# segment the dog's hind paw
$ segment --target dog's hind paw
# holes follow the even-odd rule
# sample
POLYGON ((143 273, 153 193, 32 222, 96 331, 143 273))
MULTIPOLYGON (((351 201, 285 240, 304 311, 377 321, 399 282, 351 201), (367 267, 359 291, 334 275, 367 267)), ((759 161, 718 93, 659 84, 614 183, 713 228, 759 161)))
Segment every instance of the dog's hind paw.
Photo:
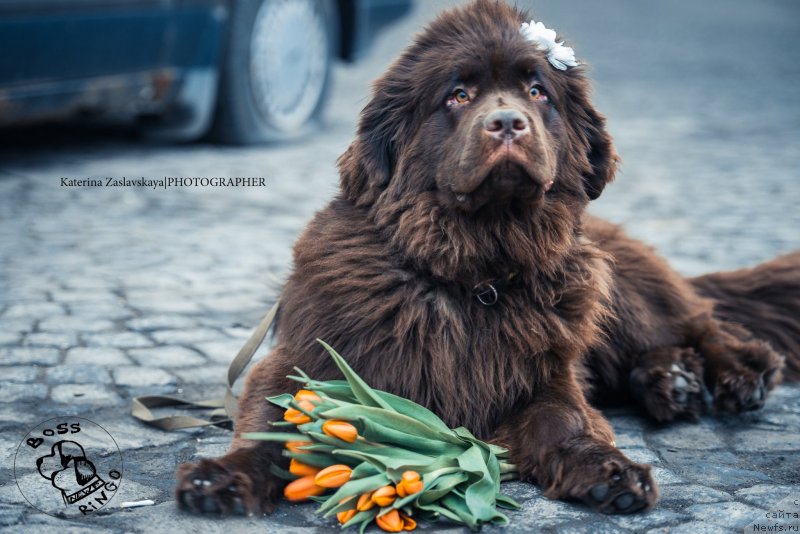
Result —
POLYGON ((652 352, 642 356, 641 365, 632 371, 630 377, 630 388, 633 395, 638 399, 650 416, 660 422, 666 422, 681 418, 696 421, 705 408, 706 397, 702 380, 702 366, 696 353, 691 348, 671 348, 652 352))
POLYGON ((764 406, 768 394, 780 381, 784 360, 783 356, 774 351, 765 341, 752 339, 744 339, 730 343, 728 347, 729 353, 735 356, 735 360, 726 365, 718 365, 711 375, 711 381, 714 397, 714 407, 716 412, 738 413, 760 409, 764 406))
POLYGON ((738 370, 723 373, 717 377, 714 392, 714 401, 715 409, 720 412, 736 413, 761 409, 766 400, 768 390, 762 375, 749 370, 738 370))

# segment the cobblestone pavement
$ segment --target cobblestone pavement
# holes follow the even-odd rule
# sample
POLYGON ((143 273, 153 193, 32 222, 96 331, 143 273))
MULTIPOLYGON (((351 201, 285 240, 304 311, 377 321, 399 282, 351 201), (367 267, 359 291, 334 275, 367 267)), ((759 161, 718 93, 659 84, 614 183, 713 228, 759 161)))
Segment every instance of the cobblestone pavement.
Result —
MULTIPOLYGON (((177 463, 224 452, 230 435, 220 428, 170 433, 143 427, 128 415, 131 396, 149 393, 182 394, 192 398, 221 395, 227 363, 273 300, 290 266, 290 245, 311 215, 336 190, 335 160, 349 142, 358 110, 365 102, 369 81, 378 75, 426 19, 446 3, 425 0, 410 17, 385 32, 364 63, 338 67, 325 131, 292 144, 250 148, 151 145, 103 133, 37 131, 0 149, 0 517, 0 526, 15 532, 149 532, 326 531, 335 527, 313 515, 313 506, 283 506, 270 518, 214 520, 177 513, 171 493, 177 463), (57 519, 30 508, 14 484, 13 465, 18 445, 28 431, 45 418, 80 414, 105 427, 117 441, 125 459, 124 478, 115 499, 100 511, 80 519, 57 519), (60 188, 59 177, 82 177, 259 176, 268 180, 264 188, 60 188), (153 498, 155 506, 122 510, 119 502, 153 498)), ((791 0, 754 2, 725 0, 660 2, 543 0, 535 3, 537 16, 570 37, 579 57, 593 64, 597 106, 606 112, 625 163, 622 174, 592 209, 649 242, 686 274, 745 266, 800 247, 800 109, 795 98, 800 79, 800 4, 791 0)), ((800 496, 800 386, 777 388, 764 410, 737 418, 705 418, 699 423, 657 427, 627 409, 608 412, 622 447, 631 458, 652 464, 663 495, 656 511, 622 517, 597 515, 582 506, 546 500, 534 486, 511 482, 507 490, 524 504, 505 532, 714 532, 741 529, 777 509, 785 496, 800 496)), ((458 531, 444 524, 423 526, 428 530, 458 531)))

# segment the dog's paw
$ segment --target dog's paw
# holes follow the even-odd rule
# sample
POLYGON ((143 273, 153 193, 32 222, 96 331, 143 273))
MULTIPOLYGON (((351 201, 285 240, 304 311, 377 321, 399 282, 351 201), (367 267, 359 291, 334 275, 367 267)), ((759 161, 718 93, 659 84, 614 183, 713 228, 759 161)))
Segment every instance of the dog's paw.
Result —
POLYGON ((766 400, 768 389, 763 373, 757 373, 747 369, 725 371, 717 377, 714 389, 714 408, 719 412, 738 413, 755 410, 762 408, 766 400))
POLYGON ((652 508, 658 497, 658 490, 650 472, 650 466, 633 463, 622 455, 618 450, 604 461, 596 462, 582 467, 583 476, 575 489, 570 492, 571 497, 579 499, 594 509, 603 513, 616 514, 631 513, 652 508))
POLYGON ((704 387, 702 381, 702 368, 699 358, 692 349, 670 349, 674 352, 671 364, 639 366, 632 371, 630 379, 631 391, 653 418, 661 423, 681 419, 698 420, 705 407, 704 387))
POLYGON ((770 346, 761 340, 749 340, 737 344, 732 351, 736 356, 736 363, 715 374, 714 387, 714 407, 717 412, 737 413, 759 409, 763 407, 769 391, 779 383, 784 362, 782 356, 772 350, 770 346))
MULTIPOLYGON (((253 479, 248 473, 230 470, 218 460, 203 459, 194 464, 182 464, 177 471, 176 499, 179 507, 183 510, 197 514, 226 515, 252 515, 271 512, 274 507, 270 499, 258 498, 257 495, 270 496, 272 487, 255 488, 253 479)), ((270 487, 270 480, 266 483, 270 487)))

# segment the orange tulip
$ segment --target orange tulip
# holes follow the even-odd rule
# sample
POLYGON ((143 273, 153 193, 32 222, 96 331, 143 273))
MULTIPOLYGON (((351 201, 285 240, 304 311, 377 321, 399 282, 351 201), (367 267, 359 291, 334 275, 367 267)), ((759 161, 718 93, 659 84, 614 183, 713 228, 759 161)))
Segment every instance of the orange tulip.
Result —
POLYGON ((406 470, 401 476, 401 481, 397 483, 396 487, 397 495, 402 498, 420 492, 422 489, 423 484, 419 473, 412 470, 406 470))
POLYGON ((345 483, 350 480, 352 469, 344 464, 337 464, 328 467, 318 472, 315 478, 315 483, 320 486, 327 488, 337 488, 341 486, 345 483))
POLYGON ((315 482, 315 477, 312 475, 308 475, 291 482, 284 488, 284 495, 286 499, 292 502, 298 502, 307 500, 310 496, 316 496, 321 494, 325 491, 324 487, 318 486, 315 482))
POLYGON ((359 498, 356 506, 358 511, 366 511, 371 509, 374 507, 375 503, 371 500, 372 492, 368 493, 362 494, 359 498))
POLYGON ((305 400, 313 402, 318 402, 322 400, 315 392, 309 390, 301 389, 295 394, 294 399, 298 401, 305 400))
POLYGON ((303 424, 311 422, 311 418, 304 413, 294 408, 288 408, 284 414, 284 420, 297 425, 303 424))
POLYGON ((322 427, 323 431, 326 435, 340 439, 349 443, 355 442, 358 436, 357 429, 352 425, 344 421, 334 420, 329 420, 324 423, 322 427))
POLYGON ((392 532, 399 532, 403 530, 404 522, 399 513, 395 508, 389 512, 381 516, 378 516, 375 521, 379 527, 385 531, 392 532))
POLYGON ((421 480, 421 475, 417 472, 412 470, 408 470, 403 472, 401 476, 401 481, 404 483, 409 483, 419 481, 421 480))
POLYGON ((415 521, 410 517, 400 512, 400 516, 403 522, 403 530, 407 531, 411 531, 415 529, 417 525, 415 521))
POLYGON ((309 412, 313 411, 316 407, 310 400, 306 399, 301 399, 297 401, 297 403, 302 409, 309 412))
POLYGON ((423 482, 420 480, 413 482, 406 482, 401 480, 396 486, 397 495, 402 498, 415 494, 423 490, 423 482))
POLYGON ((308 451, 303 450, 298 447, 308 446, 313 444, 309 441, 289 441, 285 443, 285 448, 292 452, 297 453, 307 453, 308 451))
POLYGON ((411 495, 422 491, 423 487, 423 481, 415 481, 417 482, 406 483, 404 484, 407 494, 411 495))
POLYGON ((337 513, 337 518, 342 525, 348 522, 353 517, 358 513, 356 509, 352 509, 337 513))
MULTIPOLYGON (((297 425, 303 424, 311 422, 311 418, 302 411, 289 406, 284 413, 284 420, 297 425)), ((318 399, 320 398, 312 392, 305 390, 300 390, 296 396, 297 403, 301 408, 307 412, 311 412, 315 409, 315 405, 310 402, 311 400, 310 395, 318 399)))
POLYGON ((289 468, 289 472, 295 475, 301 476, 316 475, 321 469, 317 467, 304 464, 297 460, 293 458, 290 462, 289 468))
POLYGON ((381 507, 385 507, 391 505, 395 501, 396 497, 396 491, 394 487, 390 485, 378 489, 374 491, 371 497, 372 501, 377 505, 381 507))

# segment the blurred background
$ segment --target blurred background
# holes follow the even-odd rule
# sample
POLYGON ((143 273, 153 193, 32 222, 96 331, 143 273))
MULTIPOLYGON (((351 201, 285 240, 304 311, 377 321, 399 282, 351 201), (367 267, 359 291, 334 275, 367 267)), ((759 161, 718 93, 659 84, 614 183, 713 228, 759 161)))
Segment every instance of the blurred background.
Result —
MULTIPOLYGON (((93 220, 76 225, 85 232, 99 224, 115 226, 115 211, 148 198, 150 207, 178 204, 197 213, 218 210, 236 218, 226 198, 242 196, 255 203, 262 194, 261 232, 277 231, 272 203, 292 212, 292 230, 279 238, 284 250, 312 211, 332 194, 336 181, 334 161, 350 141, 358 113, 368 97, 370 81, 381 74, 423 24, 453 1, 369 0, 1 0, 0 5, 0 151, 0 186, 14 209, 39 213, 43 205, 14 202, 15 190, 41 187, 49 199, 61 198, 65 204, 105 202, 110 212, 92 210, 93 220), (129 177, 206 176, 213 170, 219 176, 264 176, 270 184, 266 191, 87 191, 62 189, 55 178, 129 177), (9 180, 26 168, 22 181, 9 180)), ((544 0, 518 3, 566 37, 580 59, 592 66, 597 106, 606 113, 624 162, 618 181, 592 208, 657 246, 686 273, 742 266, 799 246, 800 107, 794 94, 800 77, 800 4, 791 0, 731 0, 648 2, 613 0, 602 2, 544 0)), ((158 211, 143 214, 140 227, 154 224, 158 211)), ((6 223, 5 242, 20 235, 6 223)), ((141 241, 126 230, 113 239, 141 241)), ((50 211, 49 220, 68 219, 61 211, 50 211)), ((15 210, 15 224, 24 224, 15 210)))
POLYGON ((292 138, 309 129, 310 123, 318 121, 329 92, 331 67, 336 60, 354 61, 363 55, 382 27, 408 12, 412 0, 74 0, 4 0, 0 5, 0 48, 6 52, 0 57, 1 126, 42 122, 61 118, 96 123, 128 122, 145 135, 168 140, 196 140, 202 137, 225 143, 244 144, 292 138))
MULTIPOLYGON (((15 447, 32 426, 56 414, 85 414, 109 430, 123 451, 126 473, 119 500, 156 499, 157 506, 90 519, 113 530, 142 531, 143 525, 174 524, 196 531, 199 519, 175 515, 171 477, 177 463, 224 452, 230 436, 216 428, 193 434, 160 432, 141 426, 128 415, 131 396, 152 393, 178 394, 193 399, 220 396, 228 363, 276 297, 291 266, 291 245, 312 215, 334 195, 339 181, 334 162, 352 140, 358 114, 369 98, 370 85, 435 13, 460 1, 429 0, 0 0, 0 473, 10 481, 15 447), (106 180, 163 179, 167 177, 263 177, 264 187, 105 187, 106 180), (95 179, 103 186, 66 184, 95 179)), ((567 39, 581 62, 589 63, 597 108, 607 115, 623 164, 617 179, 590 208, 648 242, 686 275, 748 266, 800 247, 800 3, 795 0, 669 0, 537 0, 517 2, 567 39)), ((705 419, 702 436, 726 436, 711 461, 690 430, 669 434, 669 453, 638 449, 640 461, 653 462, 672 509, 624 521, 582 513, 578 508, 533 497, 531 486, 519 485, 534 520, 582 520, 591 532, 615 523, 641 531, 640 525, 688 522, 680 506, 704 500, 705 483, 726 491, 769 480, 761 466, 777 481, 795 481, 797 421, 795 414, 764 415, 770 423, 758 431, 705 419), (686 487, 672 470, 696 485, 686 487)), ((35 532, 60 532, 65 522, 34 513, 11 481, 0 487, 0 526, 26 525, 35 532)), ((274 526, 327 525, 306 507, 283 509, 274 526)), ((634 434, 636 446, 664 441, 633 418, 613 418, 615 427, 634 434)), ((698 519, 731 528, 739 516, 697 510, 698 519)), ((796 402, 795 390, 781 388, 779 402, 796 402)), ((230 523, 205 523, 202 531, 224 531, 230 523)))

